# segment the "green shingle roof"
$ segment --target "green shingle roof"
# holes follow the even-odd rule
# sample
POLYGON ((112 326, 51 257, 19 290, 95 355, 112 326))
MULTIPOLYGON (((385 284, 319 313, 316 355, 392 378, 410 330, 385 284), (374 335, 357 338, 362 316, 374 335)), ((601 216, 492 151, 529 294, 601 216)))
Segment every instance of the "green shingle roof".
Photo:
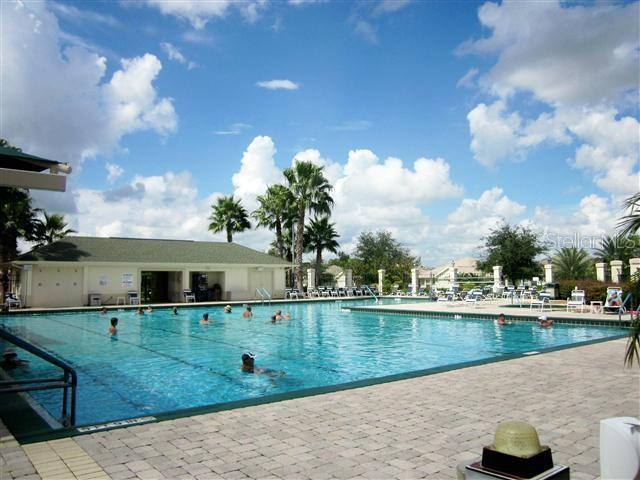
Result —
POLYGON ((45 246, 37 248, 18 257, 18 261, 96 262, 157 263, 197 264, 207 263, 216 264, 289 265, 285 260, 233 243, 213 242, 202 242, 183 240, 170 240, 123 238, 107 238, 72 236, 45 246))

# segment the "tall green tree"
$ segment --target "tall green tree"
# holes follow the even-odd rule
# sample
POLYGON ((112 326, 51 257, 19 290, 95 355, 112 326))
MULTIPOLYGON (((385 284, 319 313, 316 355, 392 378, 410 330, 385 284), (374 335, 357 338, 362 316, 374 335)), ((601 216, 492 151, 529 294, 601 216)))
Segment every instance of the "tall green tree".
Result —
POLYGON ((624 201, 623 206, 628 213, 622 217, 618 225, 621 228, 620 235, 624 236, 638 233, 640 229, 640 193, 636 193, 624 201))
POLYGON ((378 269, 385 269, 387 278, 404 283, 404 279, 409 275, 411 269, 420 266, 420 258, 412 255, 408 249, 395 240, 389 231, 380 231, 376 232, 363 232, 358 236, 351 261, 354 271, 354 275, 366 284, 376 283, 378 278, 378 269))
POLYGON ((504 275, 514 282, 520 279, 529 278, 539 273, 540 267, 536 260, 537 256, 545 252, 547 247, 532 230, 521 226, 512 226, 508 224, 503 224, 492 231, 485 240, 484 248, 486 252, 485 258, 477 262, 478 269, 488 273, 492 272, 493 266, 498 265, 502 266, 504 275))
POLYGON ((322 255, 325 250, 336 254, 340 244, 336 240, 339 236, 335 229, 335 224, 329 222, 329 217, 323 217, 321 218, 312 220, 306 229, 304 239, 305 251, 310 252, 315 252, 316 256, 315 268, 316 270, 316 278, 320 278, 321 274, 322 260, 322 255))
POLYGON ((57 214, 50 215, 43 211, 44 219, 38 219, 36 222, 34 236, 38 246, 47 245, 63 238, 72 233, 76 233, 75 230, 68 228, 63 215, 57 214))
POLYGON ((565 280, 572 279, 581 280, 587 278, 594 262, 589 255, 587 251, 581 248, 571 247, 564 247, 557 251, 551 262, 555 269, 555 276, 560 280, 565 280))
POLYGON ((613 260, 621 260, 623 263, 623 268, 628 268, 629 260, 640 255, 640 236, 634 235, 625 236, 621 235, 615 235, 613 236, 606 236, 602 238, 599 247, 595 248, 595 255, 599 262, 609 263, 613 260))
POLYGON ((9 270, 10 262, 16 258, 18 251, 18 239, 30 241, 35 240, 35 235, 38 223, 36 217, 36 210, 32 208, 30 196, 28 190, 6 187, 0 187, 0 264, 2 279, 0 283, 2 287, 2 300, 9 287, 9 270))
POLYGON ((251 226, 246 209, 242 206, 240 200, 236 200, 233 195, 219 197, 212 206, 212 212, 209 218, 211 222, 208 229, 214 233, 225 231, 227 238, 227 242, 231 243, 233 240, 233 234, 242 232, 252 227, 251 226))
POLYGON ((323 174, 323 168, 310 162, 301 161, 296 163, 292 167, 287 169, 283 172, 292 196, 292 200, 297 210, 295 248, 295 259, 296 263, 295 274, 297 289, 303 290, 303 270, 302 259, 304 248, 305 214, 309 213, 317 215, 329 215, 334 202, 330 194, 332 187, 323 174))
POLYGON ((286 250, 284 241, 283 230, 287 225, 291 225, 296 213, 291 193, 287 187, 279 184, 268 186, 266 193, 257 197, 260 206, 250 215, 256 220, 258 227, 265 227, 276 232, 275 251, 280 258, 285 258, 286 250))

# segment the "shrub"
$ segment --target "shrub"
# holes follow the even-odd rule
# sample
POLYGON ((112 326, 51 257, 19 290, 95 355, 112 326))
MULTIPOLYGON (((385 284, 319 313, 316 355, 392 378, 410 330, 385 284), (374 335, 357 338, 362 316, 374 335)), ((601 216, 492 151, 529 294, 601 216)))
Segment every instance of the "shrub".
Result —
POLYGON ((595 280, 562 280, 559 282, 560 290, 559 294, 561 299, 568 299, 571 295, 571 291, 575 289, 576 285, 579 290, 585 290, 585 302, 596 301, 605 301, 607 287, 614 284, 602 282, 595 280))

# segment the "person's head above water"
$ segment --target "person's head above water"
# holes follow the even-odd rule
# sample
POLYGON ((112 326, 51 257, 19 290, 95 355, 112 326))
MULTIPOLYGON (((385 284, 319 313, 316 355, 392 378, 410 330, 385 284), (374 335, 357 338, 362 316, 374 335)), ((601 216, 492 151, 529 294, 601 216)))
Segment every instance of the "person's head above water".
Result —
POLYGON ((250 312, 252 311, 252 307, 251 306, 247 306, 246 310, 250 312))
POLYGON ((209 315, 208 313, 204 313, 202 318, 204 318, 202 319, 206 321, 207 319, 208 321, 209 315))
POLYGON ((241 359, 242 357, 242 365, 244 369, 246 369, 253 370, 255 361, 255 355, 251 353, 243 353, 241 359))
POLYGON ((175 316, 178 312, 178 311, 177 307, 174 306, 172 309, 172 312, 175 316))
POLYGON ((12 349, 10 348, 6 348, 3 354, 4 359, 12 359, 17 357, 17 353, 12 349))
POLYGON ((116 327, 118 323, 118 318, 116 317, 114 317, 110 319, 111 326, 116 327))

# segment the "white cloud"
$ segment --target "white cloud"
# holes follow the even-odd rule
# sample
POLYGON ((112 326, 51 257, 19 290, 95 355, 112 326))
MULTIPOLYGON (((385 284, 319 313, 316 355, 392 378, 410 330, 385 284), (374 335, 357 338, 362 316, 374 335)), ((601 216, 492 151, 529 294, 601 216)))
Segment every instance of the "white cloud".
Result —
POLYGON ((491 31, 491 36, 463 45, 461 51, 482 53, 497 52, 499 56, 496 64, 484 79, 485 84, 500 95, 508 95, 516 90, 531 92, 539 99, 549 104, 584 104, 597 105, 604 101, 616 100, 628 90, 637 89, 638 46, 640 37, 638 19, 640 12, 638 2, 626 5, 596 4, 592 6, 564 5, 557 1, 533 2, 505 1, 501 4, 485 3, 479 10, 478 14, 481 24, 491 31))
POLYGON ((226 17, 231 7, 236 8, 248 23, 254 23, 258 20, 260 13, 267 5, 267 0, 261 0, 254 1, 248 0, 238 1, 224 0, 212 0, 208 1, 192 0, 146 0, 147 4, 159 9, 161 13, 173 16, 181 20, 188 21, 195 29, 200 30, 204 28, 208 22, 214 19, 226 17))
POLYGON ((378 44, 378 40, 377 31, 375 27, 370 23, 366 21, 361 19, 357 19, 354 23, 354 31, 367 42, 374 45, 378 44))
POLYGON ((379 15, 383 14, 392 13, 400 10, 410 4, 410 0, 381 0, 375 7, 373 13, 375 15, 379 15))
POLYGON ((234 193, 242 200, 245 207, 250 211, 254 210, 257 207, 256 196, 264 194, 268 185, 281 182, 282 176, 281 172, 275 164, 274 157, 277 150, 271 138, 267 136, 256 136, 244 152, 241 162, 241 166, 239 171, 233 175, 232 180, 234 188, 234 193))
POLYGON ((456 85, 458 87, 472 88, 476 86, 476 78, 479 72, 478 68, 470 68, 458 81, 456 85))
POLYGON ((331 126, 329 128, 335 131, 361 131, 369 129, 373 124, 373 122, 366 120, 349 120, 351 121, 346 121, 340 124, 331 126))
POLYGON ((115 17, 89 10, 82 10, 70 4, 54 2, 49 2, 49 8, 55 12, 58 16, 63 17, 67 20, 81 25, 85 25, 88 23, 98 24, 112 28, 119 28, 123 25, 115 17))
POLYGON ((177 116, 170 98, 160 98, 153 83, 161 70, 161 62, 151 54, 123 60, 110 79, 105 79, 107 59, 78 46, 61 48, 63 34, 54 15, 41 3, 17 3, 3 4, 1 54, 4 64, 12 67, 2 69, 0 77, 3 87, 1 102, 3 136, 26 151, 78 164, 81 158, 115 150, 124 135, 143 130, 152 130, 164 136, 177 130, 177 116))
POLYGON ((188 71, 194 68, 198 65, 193 62, 186 59, 186 58, 180 50, 172 44, 168 42, 161 42, 160 45, 162 50, 166 53, 170 60, 172 60, 187 66, 188 71))
POLYGON ((107 162, 105 166, 108 174, 107 177, 107 182, 112 183, 118 178, 122 176, 124 172, 124 170, 120 165, 112 163, 107 162))
POLYGON ((203 1, 191 0, 147 0, 148 5, 156 7, 165 15, 171 15, 183 20, 190 22, 195 29, 203 29, 210 19, 224 17, 232 2, 229 0, 203 1))
POLYGON ((220 130, 214 131, 214 135, 223 135, 221 136, 230 135, 239 135, 243 131, 252 128, 252 126, 248 124, 240 123, 235 123, 230 125, 229 129, 225 130, 220 130))
POLYGON ((476 159, 484 165, 491 166, 503 159, 524 159, 529 149, 544 144, 576 144, 576 151, 572 165, 593 174, 597 186, 617 198, 637 191, 639 174, 638 119, 621 115, 619 111, 630 110, 637 111, 638 96, 629 92, 637 92, 637 70, 640 48, 640 25, 637 21, 640 11, 639 2, 626 5, 598 4, 591 6, 565 5, 556 2, 527 3, 506 1, 501 4, 486 3, 479 10, 480 22, 492 31, 488 37, 463 44, 459 50, 463 53, 498 53, 497 62, 487 74, 480 76, 479 84, 498 99, 491 104, 480 103, 468 115, 472 150, 476 159), (517 111, 511 111, 508 104, 516 102, 515 93, 528 94, 539 100, 548 111, 527 118, 525 104, 517 111))
POLYGON ((208 230, 208 218, 211 203, 220 194, 213 194, 203 199, 197 199, 198 192, 191 173, 184 171, 178 173, 168 172, 161 176, 137 176, 129 183, 123 187, 111 190, 79 189, 74 192, 79 210, 77 214, 70 215, 71 224, 81 235, 100 236, 117 236, 151 238, 165 238, 207 240, 215 239, 208 230))
POLYGON ((260 81, 255 84, 256 86, 267 89, 274 90, 282 89, 287 90, 296 90, 299 88, 299 84, 287 79, 274 79, 272 80, 264 81, 260 81))

